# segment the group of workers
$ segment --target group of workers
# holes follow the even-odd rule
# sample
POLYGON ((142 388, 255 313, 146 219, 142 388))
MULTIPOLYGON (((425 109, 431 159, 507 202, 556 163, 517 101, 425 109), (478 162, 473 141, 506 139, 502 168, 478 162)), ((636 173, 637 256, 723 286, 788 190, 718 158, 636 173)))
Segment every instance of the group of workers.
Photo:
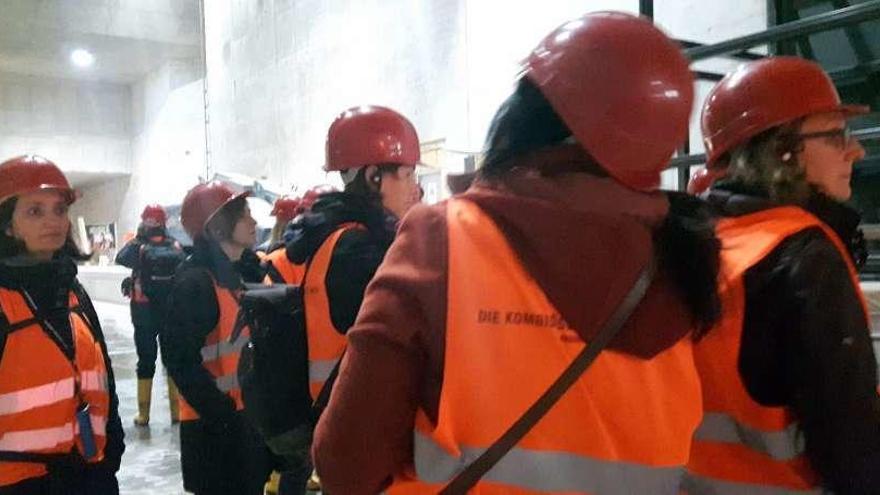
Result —
MULTIPOLYGON (((482 165, 468 189, 439 204, 415 207, 421 196, 414 170, 420 159, 418 135, 409 120, 391 109, 370 105, 351 108, 337 117, 327 134, 325 171, 340 173, 344 191, 314 190, 302 202, 283 197, 275 208, 280 223, 258 256, 255 226, 244 194, 215 182, 194 186, 182 201, 181 222, 194 246, 176 261, 173 276, 144 267, 151 248, 161 247, 169 261, 181 247, 163 231, 165 213, 152 206, 144 210, 142 229, 119 261, 134 269, 130 290, 138 351, 138 425, 148 425, 150 387, 159 339, 165 366, 178 391, 183 487, 194 494, 260 494, 275 470, 278 494, 302 493, 314 467, 328 494, 486 493, 700 494, 880 493, 880 401, 868 310, 856 275, 866 256, 857 213, 847 205, 853 166, 866 152, 850 134, 847 119, 869 112, 866 107, 842 104, 833 83, 817 64, 796 58, 770 56, 741 66, 718 83, 704 102, 701 123, 708 163, 687 194, 659 190, 660 174, 687 138, 695 84, 680 47, 649 21, 617 12, 586 14, 553 30, 526 59, 515 90, 497 111, 488 132, 482 165), (286 284, 302 287, 310 394, 315 400, 332 386, 329 402, 304 439, 302 465, 287 466, 245 415, 237 365, 250 334, 238 327, 239 301, 247 283, 286 284), (156 301, 152 312, 136 305, 156 301)), ((23 155, 0 166, 0 493, 117 494, 116 476, 124 446, 110 360, 97 315, 76 277, 76 262, 85 258, 72 241, 68 208, 78 197, 58 167, 43 158, 23 155)))

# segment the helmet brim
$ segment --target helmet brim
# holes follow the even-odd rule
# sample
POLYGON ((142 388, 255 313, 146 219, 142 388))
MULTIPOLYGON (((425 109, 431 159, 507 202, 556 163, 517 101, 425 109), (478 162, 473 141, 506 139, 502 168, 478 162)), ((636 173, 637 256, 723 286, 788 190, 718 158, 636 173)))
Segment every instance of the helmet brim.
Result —
POLYGON ((11 198, 40 191, 50 191, 52 190, 57 191, 62 194, 67 204, 71 205, 82 196, 81 192, 75 189, 71 188, 60 187, 56 185, 47 184, 39 185, 39 186, 16 192, 15 194, 10 195, 0 198, 0 205, 11 198))
POLYGON ((232 196, 221 205, 212 213, 208 217, 205 221, 202 227, 202 231, 204 232, 208 225, 215 217, 218 213, 231 203, 239 199, 249 197, 252 193, 249 191, 245 191, 232 196))
POLYGON ((712 158, 708 159, 706 164, 707 168, 715 170, 723 166, 719 164, 720 158, 729 151, 747 142, 759 133, 798 119, 821 114, 832 114, 836 113, 847 119, 870 113, 870 107, 864 105, 843 104, 825 108, 815 109, 807 113, 785 121, 775 122, 768 126, 765 126, 752 132, 750 136, 732 145, 726 149, 724 153, 716 153, 712 158))
POLYGON ((870 107, 863 105, 841 105, 830 112, 838 112, 842 114, 847 118, 865 114, 870 113, 870 107))

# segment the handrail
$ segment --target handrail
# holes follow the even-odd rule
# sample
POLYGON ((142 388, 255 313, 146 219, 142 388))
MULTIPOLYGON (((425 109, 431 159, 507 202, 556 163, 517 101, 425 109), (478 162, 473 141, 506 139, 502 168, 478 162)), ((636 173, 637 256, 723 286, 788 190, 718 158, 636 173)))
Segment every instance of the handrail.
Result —
POLYGON ((821 32, 866 21, 880 18, 880 0, 863 3, 775 26, 763 31, 735 38, 714 44, 685 49, 684 53, 693 61, 699 60, 741 51, 757 46, 810 34, 821 32))

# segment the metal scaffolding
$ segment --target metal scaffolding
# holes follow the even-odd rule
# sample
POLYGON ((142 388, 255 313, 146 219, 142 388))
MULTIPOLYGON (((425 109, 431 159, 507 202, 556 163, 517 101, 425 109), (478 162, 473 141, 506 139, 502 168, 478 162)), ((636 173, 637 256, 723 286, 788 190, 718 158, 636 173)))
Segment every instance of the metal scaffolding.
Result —
MULTIPOLYGON (((875 0, 842 8, 825 13, 775 26, 763 31, 735 38, 715 44, 705 45, 691 41, 679 40, 686 54, 693 62, 714 57, 723 57, 747 61, 761 59, 763 55, 747 51, 751 48, 840 28, 850 27, 863 22, 880 19, 880 0, 875 0)), ((678 168, 679 188, 684 189, 689 178, 689 167, 705 163, 705 154, 690 154, 687 145, 670 163, 670 168, 678 168)), ((830 75, 837 83, 852 80, 863 74, 866 69, 880 68, 880 61, 871 61, 852 68, 834 72, 830 75)), ((853 136, 862 141, 880 139, 880 126, 853 131, 853 136)), ((694 75, 701 80, 718 81, 722 75, 714 72, 695 70, 694 75)), ((653 13, 653 2, 649 0, 641 0, 640 11, 653 13)))

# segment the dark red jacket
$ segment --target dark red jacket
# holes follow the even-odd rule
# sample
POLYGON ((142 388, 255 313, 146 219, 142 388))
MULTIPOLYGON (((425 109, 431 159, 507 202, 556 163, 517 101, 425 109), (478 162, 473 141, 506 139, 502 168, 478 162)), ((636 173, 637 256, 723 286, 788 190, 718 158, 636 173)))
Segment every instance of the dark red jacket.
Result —
MULTIPOLYGON (((527 269, 567 321, 587 341, 630 288, 613 282, 622 277, 632 280, 652 254, 652 246, 627 243, 635 231, 651 231, 661 253, 661 269, 643 304, 612 345, 618 350, 646 357, 656 354, 692 332, 697 313, 708 322, 718 313, 714 282, 717 272, 717 243, 703 205, 692 198, 677 196, 672 209, 688 210, 692 223, 671 221, 669 197, 663 193, 647 194, 633 192, 609 180, 574 172, 547 179, 525 171, 491 184, 480 182, 462 196, 477 203, 497 223, 527 269), (617 219, 613 227, 599 228, 596 217, 617 219)), ((415 209, 404 219, 396 239, 368 289, 356 325, 348 332, 349 344, 331 400, 317 427, 313 455, 327 493, 376 494, 412 459, 413 416, 419 407, 435 420, 443 377, 448 249, 445 203, 415 209)), ((563 164, 585 159, 576 148, 564 147, 533 155, 522 163, 530 166, 531 160, 563 164)))

